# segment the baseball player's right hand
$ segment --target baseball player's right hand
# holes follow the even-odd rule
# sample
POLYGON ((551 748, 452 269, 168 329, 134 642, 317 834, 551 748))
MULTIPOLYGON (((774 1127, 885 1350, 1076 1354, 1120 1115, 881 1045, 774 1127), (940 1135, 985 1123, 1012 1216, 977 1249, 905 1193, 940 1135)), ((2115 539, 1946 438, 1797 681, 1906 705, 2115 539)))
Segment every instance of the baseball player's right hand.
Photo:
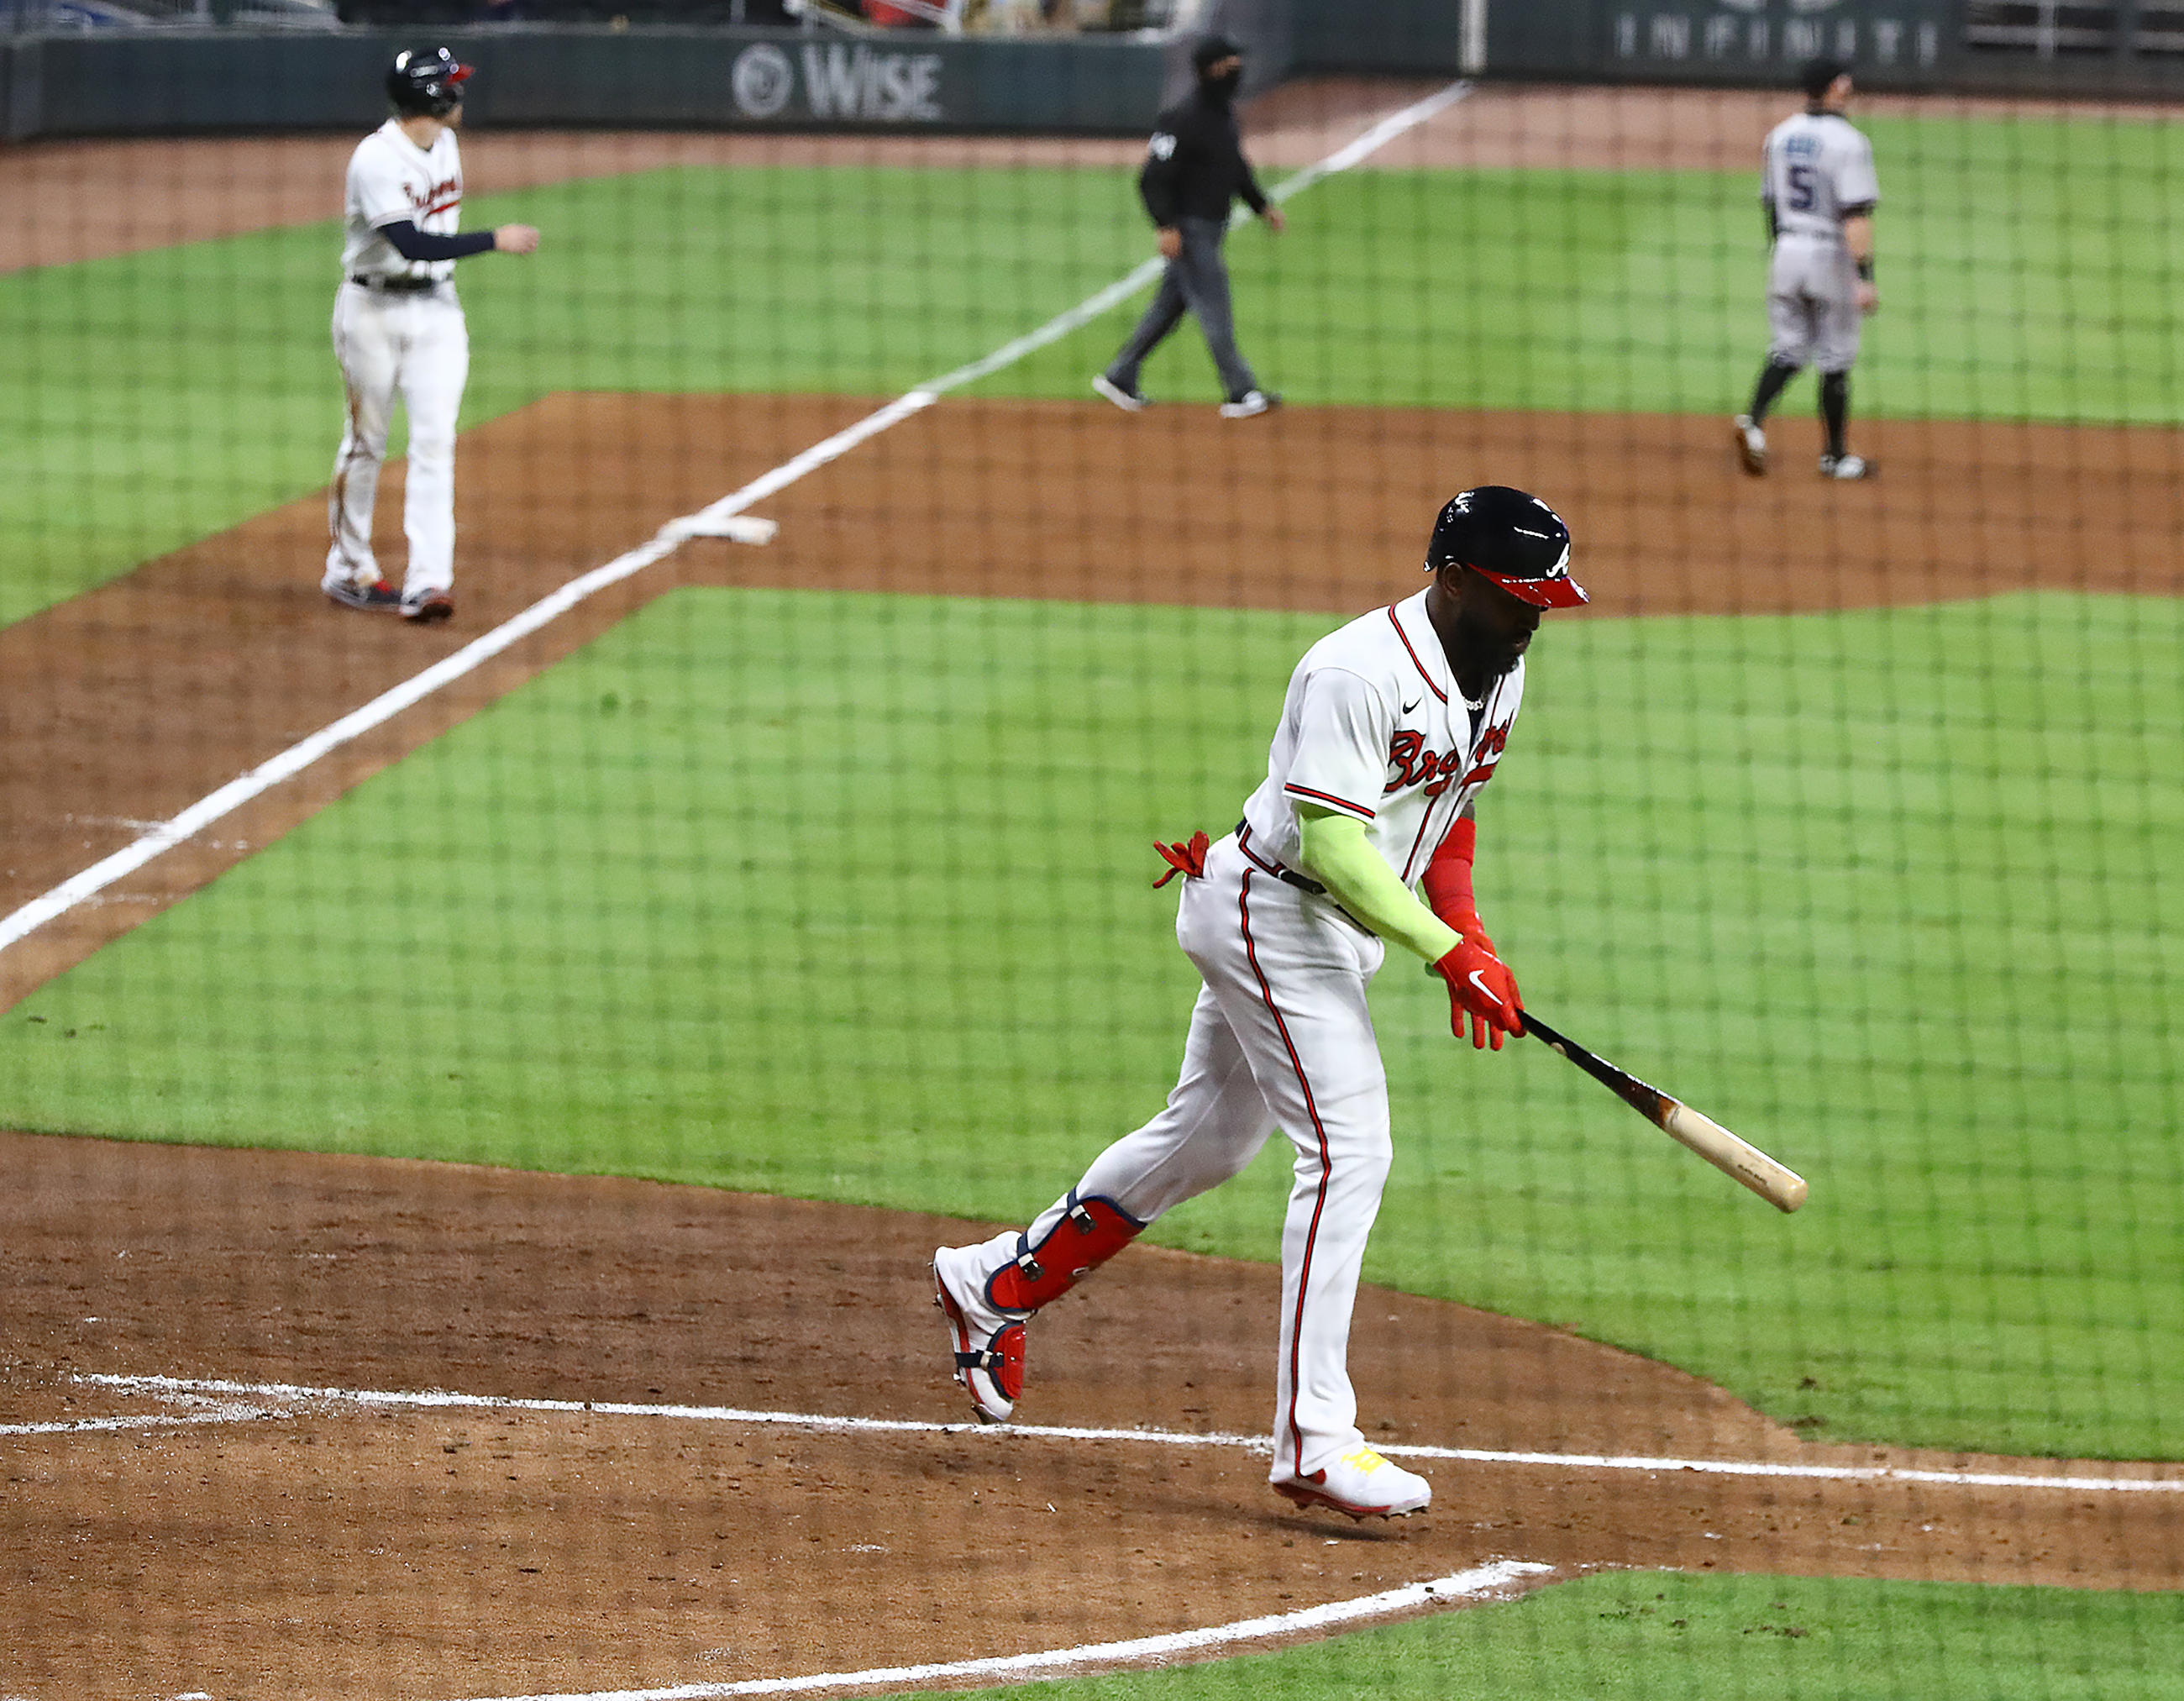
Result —
POLYGON ((1474 1049, 1501 1049, 1505 1035, 1523 1035, 1522 1001, 1511 970, 1476 938, 1467 936, 1452 950, 1429 967, 1447 982, 1451 999, 1451 1031, 1460 1040, 1465 1037, 1468 1016, 1474 1049))
POLYGON ((1870 315, 1877 310, 1880 302, 1876 284, 1869 281, 1861 280, 1857 286, 1857 305, 1861 315, 1870 315))
POLYGON ((535 227, 520 224, 509 224, 494 228, 494 251, 518 254, 528 254, 535 251, 539 243, 539 232, 535 227))
POLYGON ((1182 234, 1179 227, 1162 227, 1157 231, 1157 246, 1159 254, 1164 259, 1173 260, 1179 257, 1182 251, 1182 234))

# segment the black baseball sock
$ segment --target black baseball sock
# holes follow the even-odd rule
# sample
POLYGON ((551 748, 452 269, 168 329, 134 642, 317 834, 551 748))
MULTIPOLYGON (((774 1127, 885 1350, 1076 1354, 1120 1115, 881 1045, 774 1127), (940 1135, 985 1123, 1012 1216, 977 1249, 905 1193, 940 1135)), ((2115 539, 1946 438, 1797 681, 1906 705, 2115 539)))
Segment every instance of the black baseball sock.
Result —
POLYGON ((1846 454, 1846 437, 1849 394, 1847 372, 1822 373, 1819 388, 1820 410, 1825 428, 1828 455, 1839 459, 1846 454))
POLYGON ((1761 423, 1785 386, 1801 370, 1798 366, 1770 360, 1759 376, 1748 411, 1749 415, 1755 424, 1761 423))

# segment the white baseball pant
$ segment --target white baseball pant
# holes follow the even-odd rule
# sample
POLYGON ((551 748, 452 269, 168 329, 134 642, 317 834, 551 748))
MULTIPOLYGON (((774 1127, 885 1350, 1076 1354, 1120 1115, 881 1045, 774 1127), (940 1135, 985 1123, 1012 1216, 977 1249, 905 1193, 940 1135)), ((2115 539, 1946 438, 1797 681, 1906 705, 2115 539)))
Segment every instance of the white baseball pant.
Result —
MULTIPOLYGON (((1294 1180, 1281 1242, 1284 1280, 1272 1477, 1308 1475, 1362 1441, 1346 1360, 1352 1308, 1363 1256, 1392 1161, 1386 1079, 1365 996, 1386 949, 1324 899, 1293 888, 1251 864, 1229 835, 1211 847, 1202 878, 1184 882, 1177 937, 1204 979, 1191 1018, 1179 1079, 1161 1113, 1103 1151, 1077 1184, 1077 1197, 1105 1197, 1143 1223, 1241 1172, 1279 1124, 1295 1146, 1294 1180)), ((986 1242, 988 1274, 1014 1258, 1021 1242, 1013 1232, 986 1242)), ((1039 1245, 1067 1207, 1067 1197, 1030 1225, 1029 1242, 1039 1245)))
POLYGON ((1770 334, 1770 361, 1796 368, 1815 364, 1823 373, 1844 373, 1852 367, 1859 349, 1863 321, 1857 303, 1858 279, 1854 264, 1845 244, 1786 233, 1777 241, 1770 262, 1767 301, 1770 334))
POLYGON ((332 336, 347 390, 347 422, 336 461, 329 500, 330 545, 323 582, 368 584, 382 577, 371 546, 372 517, 395 399, 399 395, 407 413, 410 435, 404 522, 409 559, 402 588, 408 597, 452 588, 454 536, 454 469, 456 425, 470 359, 466 323, 452 282, 415 293, 386 293, 346 282, 337 293, 332 336))

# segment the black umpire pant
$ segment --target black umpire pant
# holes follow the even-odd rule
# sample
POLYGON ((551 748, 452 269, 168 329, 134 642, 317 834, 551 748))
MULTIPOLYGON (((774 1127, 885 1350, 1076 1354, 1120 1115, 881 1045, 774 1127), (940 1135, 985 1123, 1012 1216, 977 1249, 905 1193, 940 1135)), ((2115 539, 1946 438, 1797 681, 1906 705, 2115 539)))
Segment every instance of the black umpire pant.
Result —
POLYGON ((1222 249, 1227 230, 1226 220, 1184 217, 1177 220, 1182 240, 1180 254, 1167 262, 1159 289, 1133 334, 1111 363, 1105 376, 1123 388, 1135 393, 1143 361, 1177 326, 1186 310, 1195 315, 1216 365, 1228 400, 1234 401, 1257 387, 1256 377, 1236 347, 1229 281, 1222 249))

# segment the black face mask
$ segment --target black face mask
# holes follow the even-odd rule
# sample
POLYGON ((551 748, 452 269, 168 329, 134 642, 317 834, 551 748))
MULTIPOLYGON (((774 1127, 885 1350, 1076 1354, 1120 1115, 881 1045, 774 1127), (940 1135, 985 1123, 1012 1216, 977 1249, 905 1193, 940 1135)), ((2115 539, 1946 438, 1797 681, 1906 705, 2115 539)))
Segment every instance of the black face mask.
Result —
POLYGON ((1233 98, 1240 87, 1242 76, 1241 68, 1237 68, 1217 76, 1204 76, 1200 79, 1201 87, 1217 98, 1226 100, 1233 98))

